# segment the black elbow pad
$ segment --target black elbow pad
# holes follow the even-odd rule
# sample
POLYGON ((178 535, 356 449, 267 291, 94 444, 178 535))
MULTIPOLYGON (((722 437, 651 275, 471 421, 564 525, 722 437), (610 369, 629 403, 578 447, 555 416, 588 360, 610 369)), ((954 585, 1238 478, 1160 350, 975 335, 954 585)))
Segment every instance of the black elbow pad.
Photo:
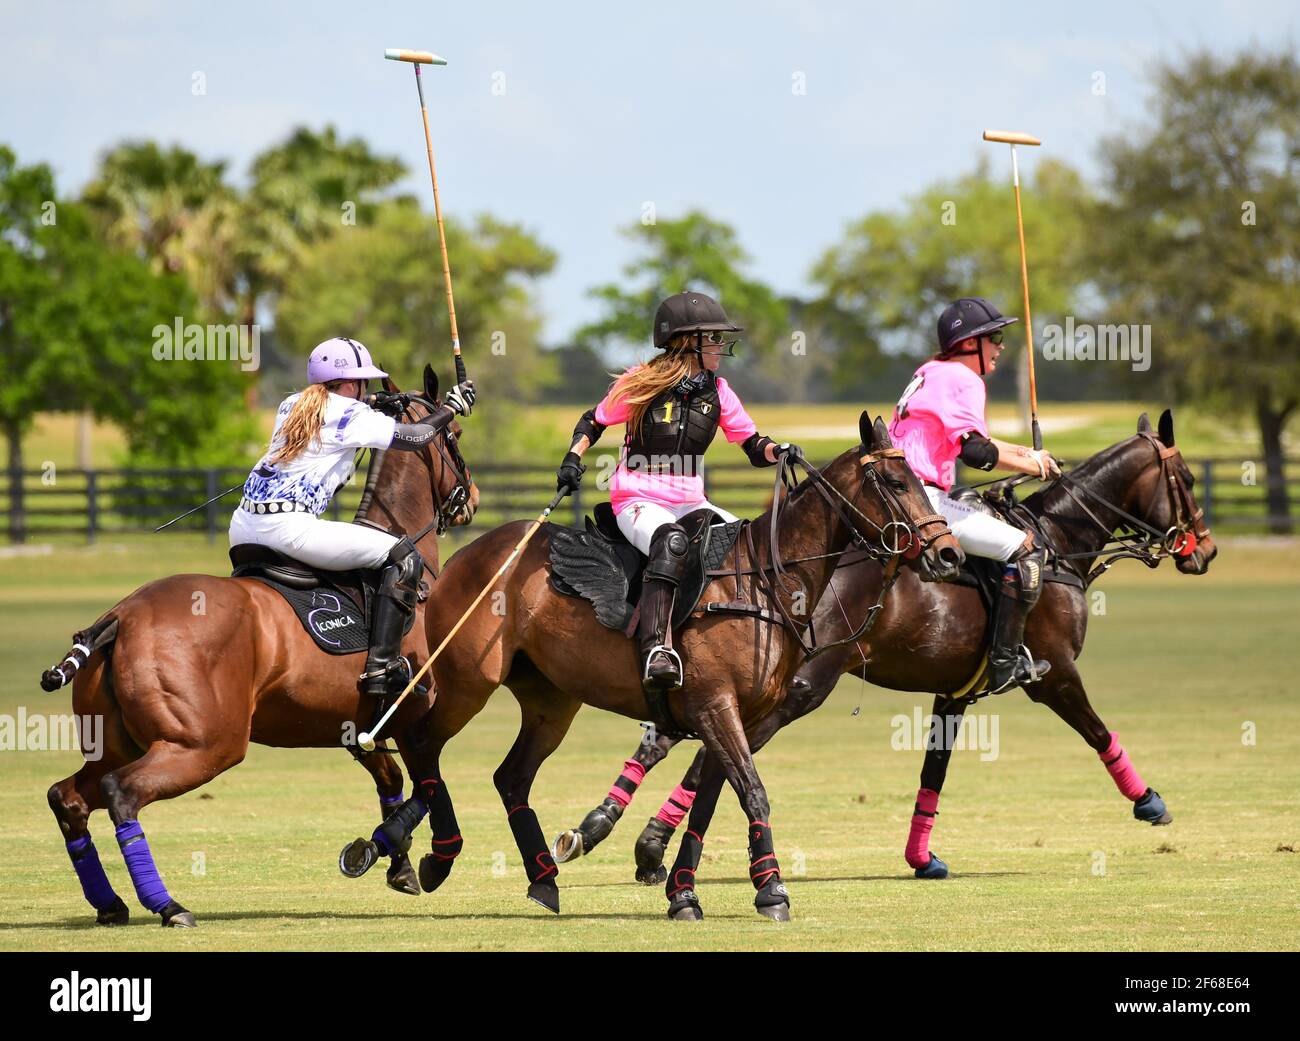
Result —
POLYGON ((990 440, 975 431, 963 436, 962 444, 959 457, 964 464, 975 469, 986 471, 992 470, 996 466, 998 458, 998 449, 990 440))
POLYGON ((754 467, 767 467, 775 464, 766 458, 766 447, 775 443, 768 437, 755 432, 740 445, 754 467))
POLYGON ((585 436, 589 446, 594 445, 606 429, 605 425, 598 423, 595 418, 595 406, 585 412, 580 418, 574 429, 571 445, 571 449, 576 446, 580 439, 585 436))
POLYGON ((445 406, 440 406, 434 413, 415 424, 395 423, 394 435, 389 447, 397 450, 412 451, 422 450, 443 429, 448 426, 454 415, 453 411, 445 406))

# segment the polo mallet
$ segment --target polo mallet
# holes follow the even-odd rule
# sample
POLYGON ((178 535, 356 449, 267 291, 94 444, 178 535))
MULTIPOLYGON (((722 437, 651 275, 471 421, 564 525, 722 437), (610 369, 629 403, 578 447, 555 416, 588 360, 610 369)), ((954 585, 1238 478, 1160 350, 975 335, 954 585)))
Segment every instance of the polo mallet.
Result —
POLYGON ((567 489, 558 492, 545 509, 537 517, 493 576, 432 653, 421 668, 412 678, 405 689, 379 720, 371 732, 361 732, 357 739, 358 745, 367 752, 374 750, 377 737, 390 718, 450 642, 480 603, 518 556, 539 528, 568 493, 567 489))
POLYGON ((1016 145, 1041 146, 1040 139, 1020 132, 985 130, 982 137, 986 141, 1006 143, 1010 145, 1013 170, 1013 180, 1019 240, 1026 331, 1032 437, 1034 450, 1042 450, 1042 437, 1038 419, 1034 357, 1033 332, 1021 200, 1016 145))
POLYGON ((446 60, 430 52, 390 48, 385 51, 385 59, 408 62, 413 65, 421 111, 434 199, 436 220, 439 238, 445 287, 449 313, 455 369, 458 383, 463 383, 467 379, 465 366, 462 358, 454 303, 453 290, 436 174, 427 109, 422 87, 421 64, 446 65, 446 60))

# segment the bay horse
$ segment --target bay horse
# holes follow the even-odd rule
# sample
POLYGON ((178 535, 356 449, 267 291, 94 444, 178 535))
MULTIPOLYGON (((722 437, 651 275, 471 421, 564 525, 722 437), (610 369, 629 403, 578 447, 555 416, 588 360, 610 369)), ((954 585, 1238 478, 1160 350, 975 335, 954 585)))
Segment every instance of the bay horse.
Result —
MULTIPOLYGON (((909 565, 934 582, 954 577, 964 556, 879 419, 873 425, 864 411, 858 424, 862 442, 801 481, 780 506, 747 525, 712 582, 706 586, 700 602, 735 606, 743 600, 755 609, 749 614, 706 613, 683 628, 677 645, 685 664, 684 688, 669 696, 669 712, 683 727, 699 735, 733 787, 747 815, 755 907, 765 917, 786 921, 790 911, 769 825, 769 799, 751 758, 750 736, 783 699, 807 646, 797 619, 807 618, 844 552, 853 544, 894 559, 896 573, 904 551, 916 554, 909 565)), ((430 893, 444 882, 464 844, 438 760, 445 745, 476 715, 499 686, 508 686, 521 706, 521 730, 493 777, 526 870, 529 898, 558 914, 557 869, 528 798, 539 767, 561 742, 583 703, 641 720, 647 713, 633 640, 599 624, 589 603, 555 592, 548 579, 552 525, 543 525, 481 610, 472 615, 433 666, 437 696, 425 718, 411 725, 433 770, 422 783, 433 836, 432 850, 420 863, 420 885, 430 893)), ((440 594, 425 613, 428 647, 436 646, 519 542, 527 522, 513 522, 486 533, 451 557, 439 578, 440 594)), ((699 918, 698 899, 689 883, 670 893, 670 916, 699 918)), ((787 453, 778 467, 778 479, 793 462, 787 453)))
MULTIPOLYGON (((321 652, 280 593, 256 579, 184 574, 149 582, 121 601, 75 639, 79 645, 41 680, 46 689, 58 689, 72 670, 72 705, 78 718, 96 714, 104 720, 104 754, 50 788, 47 796, 86 896, 102 925, 127 924, 130 912, 107 878, 89 832, 89 818, 97 809, 108 809, 139 901, 166 926, 193 927, 196 918, 169 894, 158 873, 137 817, 146 806, 196 789, 243 760, 250 742, 279 747, 304 748, 350 746, 374 713, 374 699, 360 695, 357 683, 365 654, 331 655, 321 652)), ((450 526, 469 524, 478 506, 478 491, 458 448, 459 424, 453 422, 420 452, 373 451, 356 521, 415 541, 431 577, 438 575, 437 535, 450 526)), ((384 817, 400 811, 401 773, 386 754, 361 759, 377 782, 384 817)), ((436 375, 425 367, 425 395, 411 394, 403 421, 416 422, 438 404, 436 375)), ((401 647, 415 667, 427 655, 420 615, 401 647)), ((413 892, 412 873, 403 851, 396 852, 388 879, 393 887, 413 892)), ((396 739, 409 772, 413 763, 400 735, 396 739)))
MULTIPOLYGON (((1076 731, 1098 755, 1140 821, 1162 826, 1173 819, 1159 794, 1144 784, 1119 742, 1091 707, 1075 662, 1082 650, 1088 616, 1085 589, 1118 559, 1136 557, 1153 568, 1170 556, 1181 573, 1203 575, 1218 551, 1191 491, 1195 480, 1175 444, 1172 412, 1164 411, 1154 436, 1145 412, 1139 419, 1136 434, 1096 455, 1022 502, 1018 511, 1034 520, 1060 564, 1078 579, 1077 585, 1049 582, 1028 621, 1025 642, 1053 665, 1044 679, 1024 689, 1029 699, 1047 706, 1076 731)), ((788 698, 754 732, 754 752, 781 728, 821 706, 843 674, 851 673, 888 689, 935 692, 931 728, 905 857, 918 878, 946 878, 948 866, 927 848, 951 750, 951 741, 972 698, 948 696, 978 672, 984 650, 985 610, 976 588, 954 584, 926 587, 905 573, 874 627, 864 637, 807 663, 797 674, 788 698)), ((723 776, 706 751, 700 750, 678 788, 642 832, 635 846, 636 880, 653 885, 668 878, 662 865, 667 844, 689 808, 689 829, 673 872, 694 870, 723 776)), ((659 734, 643 742, 618 779, 609 799, 554 843, 557 859, 569 861, 587 852, 608 835, 646 773, 666 756, 678 739, 659 734)), ((880 564, 865 558, 840 570, 813 615, 833 634, 853 628, 844 606, 873 601, 883 584, 880 564)))

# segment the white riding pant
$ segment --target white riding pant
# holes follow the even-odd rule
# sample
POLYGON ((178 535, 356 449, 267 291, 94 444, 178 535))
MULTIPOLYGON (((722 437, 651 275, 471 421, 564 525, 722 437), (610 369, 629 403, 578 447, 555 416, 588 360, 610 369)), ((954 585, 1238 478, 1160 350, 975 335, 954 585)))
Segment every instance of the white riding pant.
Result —
POLYGON ((255 514, 238 507, 233 514, 229 530, 231 546, 250 543, 268 547, 306 564, 329 570, 345 570, 382 567, 393 546, 399 541, 397 537, 363 525, 321 519, 309 513, 255 514))
POLYGON ((926 484, 925 489, 936 512, 944 516, 964 553, 1006 562, 1025 542, 1024 532, 998 519, 951 498, 942 489, 926 484))
POLYGON ((648 555, 651 541, 656 531, 665 524, 673 523, 690 513, 703 508, 712 510, 728 523, 738 520, 734 515, 706 500, 680 505, 670 508, 645 500, 635 500, 619 513, 616 518, 619 529, 632 545, 644 555, 648 555))

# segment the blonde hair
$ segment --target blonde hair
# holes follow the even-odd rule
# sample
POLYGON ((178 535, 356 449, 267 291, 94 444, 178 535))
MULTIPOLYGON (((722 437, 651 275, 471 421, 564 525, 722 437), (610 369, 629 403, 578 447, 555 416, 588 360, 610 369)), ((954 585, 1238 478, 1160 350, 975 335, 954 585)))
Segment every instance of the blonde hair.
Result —
POLYGON ((664 391, 678 384, 693 373, 693 358, 685 349, 693 346, 694 336, 688 333, 673 337, 666 351, 648 362, 628 370, 618 377, 611 393, 611 402, 624 401, 631 407, 626 427, 629 432, 639 431, 644 416, 653 400, 664 391))
POLYGON ((329 384, 312 384, 303 390, 274 438, 281 444, 268 461, 273 464, 289 462, 299 456, 310 444, 318 442, 321 429, 325 420, 329 392, 342 381, 335 381, 329 384))

